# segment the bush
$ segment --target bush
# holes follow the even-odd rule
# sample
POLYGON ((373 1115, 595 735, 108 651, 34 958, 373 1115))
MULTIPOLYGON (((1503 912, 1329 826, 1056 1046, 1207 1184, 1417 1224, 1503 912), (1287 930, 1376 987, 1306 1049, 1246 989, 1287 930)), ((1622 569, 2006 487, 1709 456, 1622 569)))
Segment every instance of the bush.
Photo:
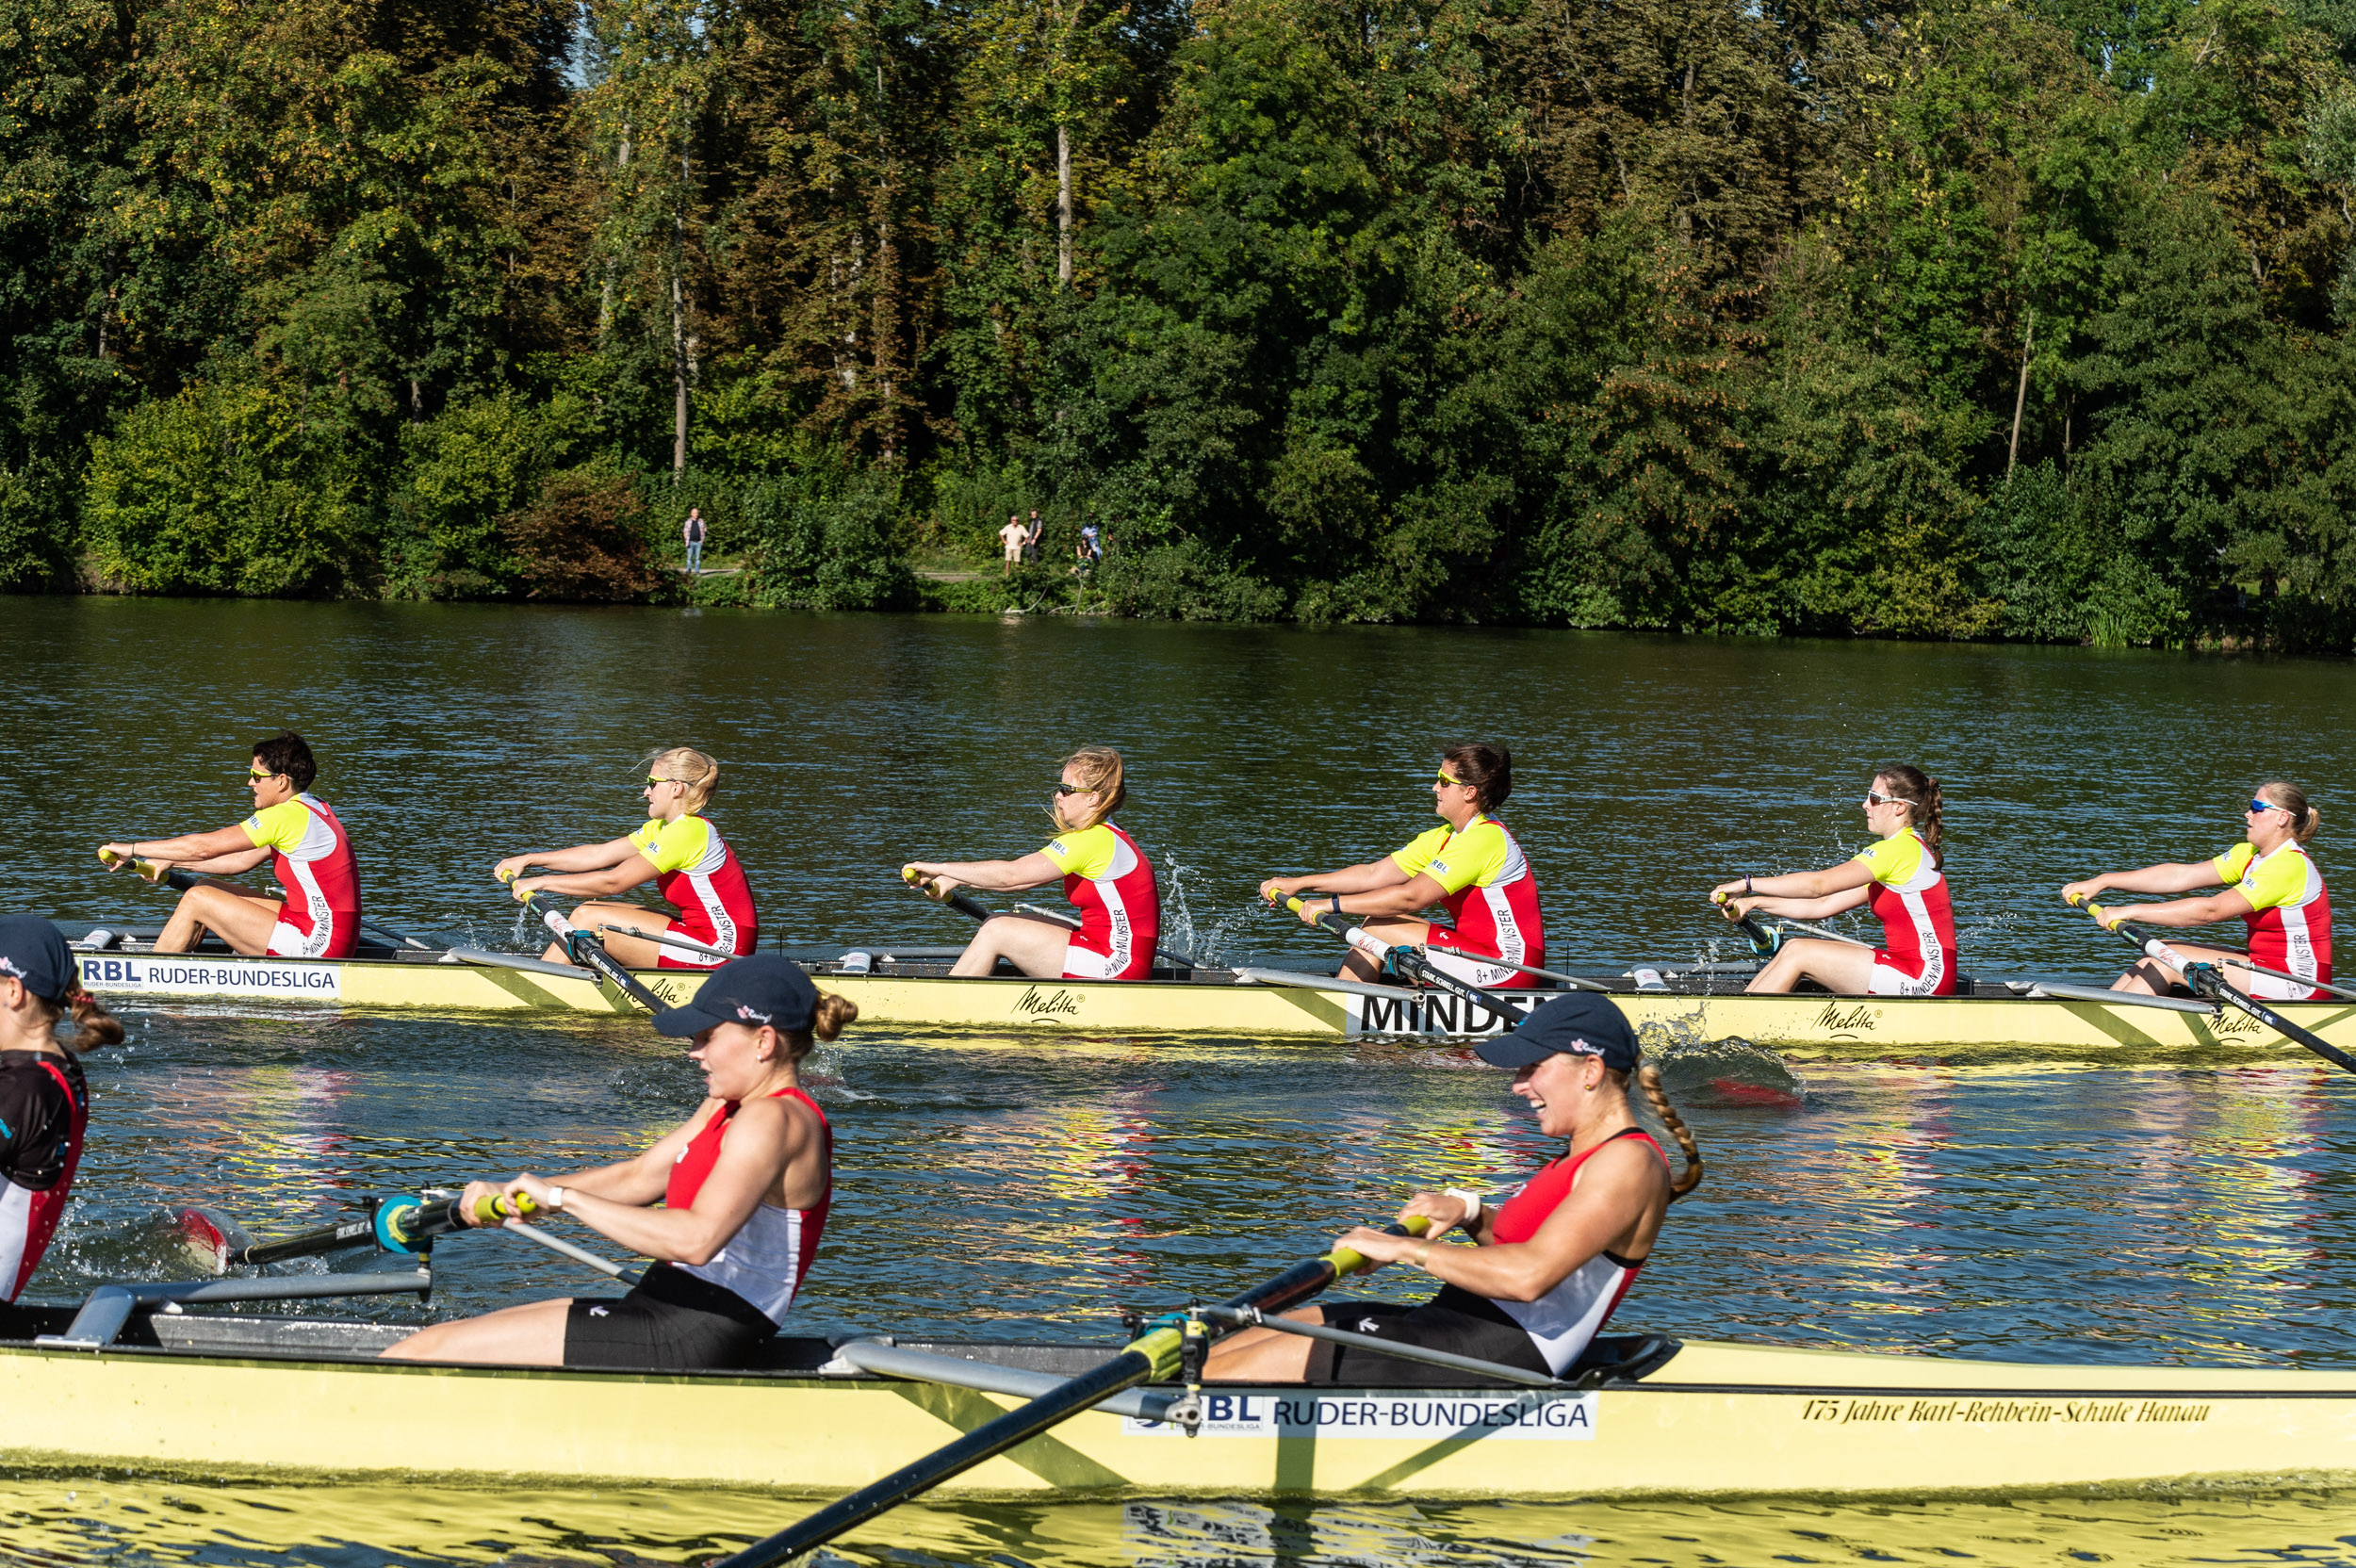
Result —
POLYGON ((521 564, 508 546, 503 518, 528 505, 538 483, 542 449, 533 411, 512 390, 454 405, 429 422, 401 428, 405 472, 392 510, 401 527, 385 549, 389 591, 398 596, 463 597, 511 593, 517 585, 521 564))
POLYGON ((0 591, 21 591, 40 587, 55 576, 56 531, 48 526, 52 510, 26 474, 0 467, 0 591))
POLYGON ((130 591, 279 596, 335 590, 347 582, 357 551, 360 517, 353 477, 340 455, 352 448, 327 433, 315 435, 300 403, 267 382, 196 383, 171 400, 145 402, 126 416, 112 437, 94 441, 88 476, 88 538, 92 564, 103 580, 130 591))
POLYGON ((503 535, 515 556, 527 597, 553 601, 616 603, 647 601, 665 582, 651 559, 646 508, 633 479, 596 469, 574 469, 548 476, 533 504, 502 519, 503 535))
POLYGON ((901 483, 888 472, 816 469, 748 485, 740 499, 748 544, 744 552, 751 602, 769 608, 793 606, 832 610, 870 610, 900 607, 915 603, 914 580, 904 557, 899 525, 901 483))

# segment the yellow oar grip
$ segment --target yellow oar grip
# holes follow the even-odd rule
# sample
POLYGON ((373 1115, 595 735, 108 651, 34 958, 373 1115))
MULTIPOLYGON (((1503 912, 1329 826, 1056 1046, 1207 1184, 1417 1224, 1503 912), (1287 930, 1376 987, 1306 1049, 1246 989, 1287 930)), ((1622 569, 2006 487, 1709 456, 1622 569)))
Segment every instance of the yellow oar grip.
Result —
POLYGON ((512 1200, 502 1195, 494 1194, 479 1199, 475 1204, 473 1217, 477 1223, 488 1223, 511 1217, 525 1217, 539 1211, 539 1205, 526 1194, 516 1194, 512 1200))
MULTIPOLYGON (((1333 1266, 1336 1278, 1346 1277, 1366 1267, 1368 1261, 1365 1256, 1347 1247, 1336 1247, 1327 1257, 1333 1266)), ((1402 1227, 1413 1236, 1422 1236, 1431 1229, 1432 1221, 1428 1217, 1415 1216, 1402 1222, 1402 1227)))

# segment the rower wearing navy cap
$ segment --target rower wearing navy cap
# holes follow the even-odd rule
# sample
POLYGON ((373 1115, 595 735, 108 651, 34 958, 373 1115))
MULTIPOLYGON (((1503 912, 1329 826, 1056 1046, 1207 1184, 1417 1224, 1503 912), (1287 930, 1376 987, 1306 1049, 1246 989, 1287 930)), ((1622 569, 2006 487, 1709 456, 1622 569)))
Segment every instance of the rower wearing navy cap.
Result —
MULTIPOLYGON (((1515 1070, 1512 1091, 1530 1102, 1545 1133, 1568 1139, 1568 1149, 1507 1200, 1492 1207, 1468 1191, 1419 1192, 1399 1217, 1426 1217, 1432 1228, 1421 1238, 1357 1227, 1336 1240, 1377 1264, 1408 1263, 1438 1278, 1441 1291, 1420 1306, 1365 1301, 1327 1301, 1288 1315, 1372 1337, 1469 1356, 1560 1377, 1575 1364, 1626 1294, 1654 1245, 1670 1201, 1696 1186, 1703 1171, 1697 1149, 1615 1004, 1595 993, 1578 991, 1539 1006, 1513 1032, 1476 1048, 1485 1062, 1515 1070), (1627 1096, 1631 1080, 1640 1086, 1684 1153, 1684 1171, 1672 1181, 1665 1152, 1635 1121, 1627 1096), (1473 1245, 1445 1245, 1438 1238, 1460 1227, 1473 1245)), ((1353 1347, 1256 1328, 1222 1340, 1211 1353, 1205 1376, 1222 1380, 1354 1386, 1463 1386, 1465 1373, 1353 1347)))
POLYGON ((389 1348, 384 1356, 431 1361, 690 1370, 745 1366, 782 1320, 817 1251, 831 1195, 831 1135, 826 1117, 799 1083, 798 1066, 818 1040, 832 1040, 859 1011, 846 998, 818 991, 798 966, 777 954, 733 959, 714 972, 690 1002, 653 1020, 659 1034, 694 1039, 690 1055, 705 1071, 709 1096, 690 1119, 633 1160, 548 1178, 526 1172, 503 1182, 468 1184, 460 1209, 469 1215, 486 1195, 527 1198, 541 1210, 564 1210, 616 1243, 657 1261, 622 1298, 542 1300, 433 1326, 389 1348))
POLYGON ((0 917, 0 1301, 13 1302, 35 1272, 61 1217, 82 1150, 90 1095, 75 1054, 123 1039, 123 1026, 80 986, 71 950, 53 923, 29 914, 0 917), (72 1040, 60 1041, 56 1030, 69 1009, 77 1029, 72 1040))

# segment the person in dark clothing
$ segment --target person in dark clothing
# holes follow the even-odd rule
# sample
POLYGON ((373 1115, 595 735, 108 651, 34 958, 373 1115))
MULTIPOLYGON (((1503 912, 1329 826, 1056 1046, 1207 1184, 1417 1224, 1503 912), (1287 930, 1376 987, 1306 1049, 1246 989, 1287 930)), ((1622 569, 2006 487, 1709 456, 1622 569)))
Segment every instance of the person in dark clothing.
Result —
POLYGON ((84 1143, 90 1095, 75 1054, 122 1040, 123 1028, 94 998, 81 988, 72 953, 53 923, 33 915, 0 916, 0 1302, 13 1302, 36 1271, 62 1216, 84 1143), (56 1030, 69 1009, 77 1029, 72 1039, 60 1042, 56 1030))

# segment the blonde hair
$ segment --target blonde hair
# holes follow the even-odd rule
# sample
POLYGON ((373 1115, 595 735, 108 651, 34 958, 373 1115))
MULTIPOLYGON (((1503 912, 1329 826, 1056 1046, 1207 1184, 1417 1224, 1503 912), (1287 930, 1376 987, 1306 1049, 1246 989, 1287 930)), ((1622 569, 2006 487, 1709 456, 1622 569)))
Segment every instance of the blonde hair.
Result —
MULTIPOLYGON (((1647 1061, 1639 1065, 1634 1079, 1653 1109, 1678 1146, 1684 1161, 1684 1169, 1671 1181, 1671 1200, 1684 1196, 1699 1185, 1705 1169, 1695 1138, 1669 1099, 1658 1070, 1647 1061)), ((1615 1072, 1612 1074, 1626 1088, 1627 1075, 1615 1072)))
POLYGON ((2286 781, 2275 780, 2261 784, 2254 792, 2256 797, 2267 799, 2285 809, 2292 817, 2292 838, 2302 845, 2309 841, 2319 828, 2321 820, 2320 812, 2299 787, 2286 781))
POLYGON ((1081 788, 1100 793, 1100 802, 1093 813, 1077 826, 1084 830, 1103 824, 1123 806, 1126 800, 1123 761, 1120 753, 1110 747, 1091 746, 1079 749, 1064 760, 1061 771, 1076 771, 1081 788))
POLYGON ((719 763, 710 755, 691 747, 678 746, 652 751, 646 756, 642 764, 656 776, 673 779, 684 785, 683 808, 689 814, 699 813, 715 792, 719 778, 719 763))

